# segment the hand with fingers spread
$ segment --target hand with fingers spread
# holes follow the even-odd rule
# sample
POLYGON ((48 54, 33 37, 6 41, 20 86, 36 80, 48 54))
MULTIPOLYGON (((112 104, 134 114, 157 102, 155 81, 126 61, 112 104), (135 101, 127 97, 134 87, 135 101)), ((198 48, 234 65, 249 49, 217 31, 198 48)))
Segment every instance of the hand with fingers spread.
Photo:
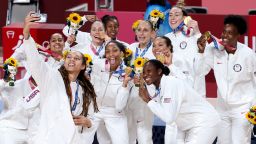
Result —
POLYGON ((91 120, 84 116, 73 116, 73 120, 75 124, 76 125, 81 126, 89 128, 92 126, 91 120))
POLYGON ((30 11, 26 17, 24 23, 23 30, 23 34, 25 39, 28 39, 30 35, 30 29, 31 25, 35 24, 39 24, 34 21, 39 21, 40 19, 41 18, 34 14, 36 13, 32 11, 30 11))

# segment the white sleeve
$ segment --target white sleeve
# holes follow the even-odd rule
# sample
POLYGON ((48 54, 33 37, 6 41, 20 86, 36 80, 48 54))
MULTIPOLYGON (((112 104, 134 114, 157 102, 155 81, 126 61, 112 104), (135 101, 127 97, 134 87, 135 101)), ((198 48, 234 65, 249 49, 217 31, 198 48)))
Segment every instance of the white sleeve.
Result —
POLYGON ((208 45, 207 45, 203 54, 199 53, 197 55, 195 58, 194 64, 195 74, 195 75, 204 76, 208 74, 213 67, 214 65, 214 47, 212 47, 212 43, 208 45))
POLYGON ((21 62, 25 60, 26 58, 24 50, 25 48, 23 43, 19 48, 17 48, 11 56, 11 57, 15 59, 19 62, 21 62))
POLYGON ((131 90, 131 85, 129 84, 128 83, 127 87, 120 86, 122 87, 120 88, 119 88, 117 92, 118 92, 116 99, 115 106, 116 110, 120 112, 121 111, 126 107, 127 103, 131 90))
POLYGON ((67 50, 71 50, 70 44, 66 41, 65 44, 63 51, 67 50))
POLYGON ((52 69, 48 64, 44 62, 44 61, 41 57, 38 51, 37 52, 36 44, 32 37, 30 36, 28 40, 24 40, 25 53, 26 55, 28 68, 32 75, 39 87, 40 90, 41 88, 40 87, 46 84, 47 83, 48 75, 54 73, 51 73, 52 69))
POLYGON ((1 91, 5 88, 6 84, 6 82, 2 79, 0 79, 0 93, 1 95, 1 91))
MULTIPOLYGON (((91 38, 90 33, 86 32, 83 32, 79 30, 77 32, 76 38, 76 42, 79 43, 84 43, 86 41, 91 41, 91 38)), ((67 38, 70 34, 71 36, 71 31, 69 30, 69 26, 66 25, 63 29, 63 33, 67 38)))
POLYGON ((183 90, 180 86, 181 86, 180 84, 174 92, 173 90, 175 89, 166 87, 165 88, 163 92, 162 89, 160 93, 163 93, 163 96, 160 102, 154 100, 150 100, 147 105, 155 115, 156 115, 165 122, 169 124, 175 121, 176 118, 180 110, 180 106, 182 102, 182 96, 184 88, 183 90))
POLYGON ((254 89, 253 88, 254 92, 253 91, 254 95, 253 105, 256 105, 256 56, 254 52, 252 55, 248 55, 248 57, 250 60, 249 64, 248 62, 249 74, 250 74, 252 78, 252 82, 254 89))

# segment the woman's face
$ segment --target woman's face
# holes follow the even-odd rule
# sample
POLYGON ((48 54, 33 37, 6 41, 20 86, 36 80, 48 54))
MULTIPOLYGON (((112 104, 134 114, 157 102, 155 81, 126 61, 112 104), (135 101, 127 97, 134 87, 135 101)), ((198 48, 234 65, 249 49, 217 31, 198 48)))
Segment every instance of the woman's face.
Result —
POLYGON ((106 59, 110 62, 110 66, 113 67, 118 67, 120 65, 122 58, 121 59, 123 52, 121 52, 117 45, 115 43, 111 42, 112 43, 109 43, 105 49, 105 53, 106 59))
POLYGON ((78 73, 82 70, 85 69, 85 62, 83 62, 83 57, 82 53, 81 53, 77 51, 72 51, 68 53, 64 62, 64 66, 66 70, 70 73, 78 73))
POLYGON ((169 24, 172 29, 174 29, 178 27, 180 23, 184 20, 184 17, 181 9, 177 7, 174 7, 170 10, 169 15, 169 24))
POLYGON ((240 36, 240 35, 237 29, 234 25, 230 24, 226 24, 224 27, 223 31, 221 35, 222 40, 224 45, 235 46, 236 46, 238 40, 240 36))
POLYGON ((166 43, 165 39, 161 38, 162 37, 157 37, 153 42, 153 49, 152 50, 155 57, 157 53, 160 52, 164 53, 169 52, 170 52, 170 46, 168 47, 166 43))
POLYGON ((145 64, 143 70, 143 78, 147 85, 149 85, 153 84, 161 79, 161 69, 157 70, 154 66, 154 65, 149 62, 145 64))
POLYGON ((109 21, 108 21, 106 25, 106 32, 108 36, 112 39, 115 39, 117 36, 119 27, 118 23, 116 19, 114 19, 109 21))
POLYGON ((153 47, 152 51, 154 55, 157 59, 165 64, 166 64, 167 61, 165 60, 167 57, 169 61, 172 57, 171 50, 171 46, 167 46, 166 41, 166 40, 160 37, 157 37, 153 42, 153 47))
POLYGON ((105 32, 104 28, 103 23, 99 21, 96 21, 92 24, 90 34, 92 38, 92 41, 96 43, 103 43, 104 39, 105 32))
POLYGON ((136 35, 139 43, 143 44, 147 44, 151 39, 153 32, 149 23, 144 21, 141 21, 138 26, 137 30, 136 31, 136 35))
POLYGON ((62 54, 62 53, 64 46, 64 40, 62 35, 58 33, 56 33, 52 35, 50 41, 49 45, 51 50, 52 51, 56 53, 62 54))

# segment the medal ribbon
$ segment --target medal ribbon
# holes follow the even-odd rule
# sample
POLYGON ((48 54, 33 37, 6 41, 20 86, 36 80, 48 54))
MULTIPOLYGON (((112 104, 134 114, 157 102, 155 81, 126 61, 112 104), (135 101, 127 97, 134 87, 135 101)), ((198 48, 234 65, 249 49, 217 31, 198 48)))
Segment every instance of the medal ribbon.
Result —
POLYGON ((75 111, 76 108, 78 103, 78 97, 79 85, 78 81, 76 81, 77 87, 75 94, 75 100, 73 105, 71 109, 71 111, 75 111))
POLYGON ((136 46, 135 59, 138 57, 143 57, 148 50, 152 43, 151 40, 147 45, 145 49, 144 49, 140 55, 138 54, 139 48, 137 47, 136 46))
POLYGON ((155 94, 152 98, 151 96, 151 99, 158 97, 160 94, 161 88, 157 88, 155 92, 155 94))
POLYGON ((103 48, 103 46, 100 46, 99 50, 98 48, 98 52, 95 47, 91 44, 90 47, 93 52, 96 56, 99 56, 100 53, 103 48))

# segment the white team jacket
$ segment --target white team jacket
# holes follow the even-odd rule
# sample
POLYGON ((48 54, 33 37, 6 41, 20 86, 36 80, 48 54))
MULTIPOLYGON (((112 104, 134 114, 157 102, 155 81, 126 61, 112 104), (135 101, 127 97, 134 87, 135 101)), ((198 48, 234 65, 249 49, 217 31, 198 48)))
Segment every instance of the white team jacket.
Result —
POLYGON ((73 118, 71 114, 69 100, 65 90, 65 87, 62 76, 56 68, 52 68, 49 64, 45 63, 42 59, 38 58, 39 54, 35 46, 35 42, 31 36, 28 40, 24 40, 25 50, 26 55, 27 59, 27 63, 32 75, 39 87, 41 94, 40 104, 41 114, 41 118, 37 136, 37 143, 44 144, 53 144, 57 143, 70 144, 74 144, 82 142, 79 137, 82 137, 78 134, 78 130, 73 121, 73 118))
POLYGON ((120 79, 118 74, 113 74, 109 79, 109 75, 110 73, 105 68, 105 59, 98 59, 94 61, 94 63, 91 75, 91 81, 94 86, 95 91, 97 96, 97 102, 99 109, 103 107, 110 107, 115 108, 116 112, 123 112, 123 110, 126 106, 128 98, 130 94, 130 91, 132 84, 129 82, 127 87, 126 88, 122 86, 123 82, 120 79))
POLYGON ((172 76, 164 76, 163 74, 160 84, 160 95, 154 99, 148 102, 148 106, 151 110, 151 111, 168 124, 175 122, 180 130, 188 130, 194 127, 201 126, 210 127, 216 125, 220 120, 218 114, 214 108, 203 98, 198 95, 192 88, 181 80, 172 76))
POLYGON ((199 67, 198 72, 205 75, 212 69, 213 69, 218 88, 218 101, 221 107, 225 109, 232 110, 238 109, 241 110, 246 110, 255 103, 256 93, 256 60, 255 53, 249 47, 239 42, 237 44, 237 51, 233 54, 228 54, 225 50, 221 51, 214 48, 212 43, 207 46, 203 55, 202 65, 199 67))
POLYGON ((0 127, 8 127, 18 129, 26 130, 28 127, 28 117, 29 113, 23 109, 23 99, 22 97, 29 95, 32 90, 30 88, 29 90, 29 85, 27 81, 28 80, 18 80, 15 82, 15 86, 9 86, 8 83, 4 82, 5 81, 1 79, 0 82, 0 97, 3 99, 5 108, 1 114, 0 115, 0 127))
MULTIPOLYGON (((134 42, 136 43, 132 43, 129 47, 130 51, 131 49, 133 53, 132 54, 132 60, 131 61, 133 65, 133 62, 135 59, 136 48, 139 47, 139 42, 134 42)), ((143 57, 146 58, 151 59, 155 59, 155 56, 154 56, 152 51, 153 45, 152 43, 149 48, 143 57)), ((138 54, 141 55, 141 54, 144 50, 146 48, 142 49, 139 48, 138 54)))
POLYGON ((173 62, 176 66, 182 70, 184 74, 189 75, 193 78, 193 87, 200 95, 200 96, 204 97, 206 96, 205 83, 205 78, 206 77, 197 75, 195 69, 197 66, 197 62, 200 56, 198 56, 198 53, 197 40, 201 35, 202 34, 193 35, 189 37, 188 37, 184 35, 180 32, 178 32, 175 34, 172 32, 165 35, 166 36, 171 40, 173 47, 173 57, 174 55, 174 58, 177 53, 180 60, 184 60, 185 61, 181 63, 177 63, 173 62))

